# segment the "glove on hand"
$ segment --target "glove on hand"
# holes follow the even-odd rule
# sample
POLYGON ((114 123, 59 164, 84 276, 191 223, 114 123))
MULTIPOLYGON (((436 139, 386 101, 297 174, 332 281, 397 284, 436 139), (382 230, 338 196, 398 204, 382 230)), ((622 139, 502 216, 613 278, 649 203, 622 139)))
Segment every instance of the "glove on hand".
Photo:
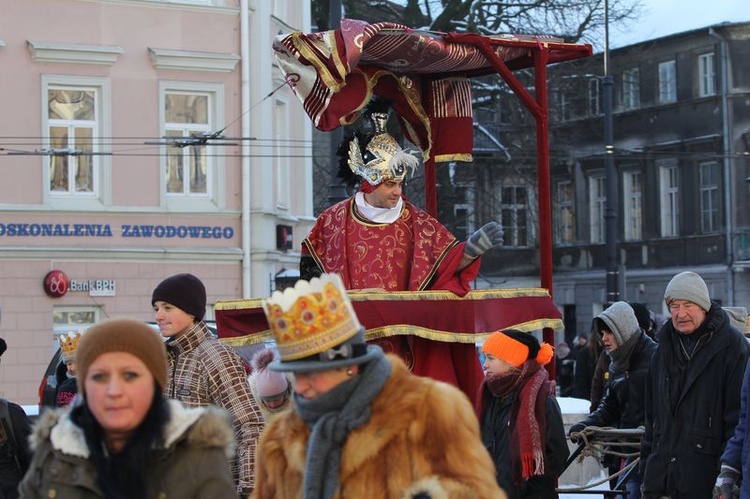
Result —
POLYGON ((580 422, 571 426, 569 430, 568 435, 570 438, 571 442, 575 443, 579 443, 581 439, 579 436, 573 434, 577 434, 585 429, 587 426, 584 422, 580 422))
POLYGON ((720 473, 717 478, 713 492, 713 499, 739 499, 739 489, 737 485, 737 482, 739 478, 739 472, 735 469, 727 465, 723 464, 720 469, 720 473))
POLYGON ((495 222, 489 222, 472 234, 466 242, 465 253, 472 258, 477 258, 493 247, 501 245, 503 241, 503 231, 499 224, 495 222))

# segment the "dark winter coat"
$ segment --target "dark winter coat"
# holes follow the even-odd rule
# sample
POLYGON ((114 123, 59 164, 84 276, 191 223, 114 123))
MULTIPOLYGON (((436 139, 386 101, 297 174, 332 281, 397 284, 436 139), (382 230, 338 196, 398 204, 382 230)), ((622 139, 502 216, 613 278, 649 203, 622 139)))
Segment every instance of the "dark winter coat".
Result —
POLYGON ((591 348, 588 345, 578 349, 576 355, 576 359, 572 397, 589 400, 590 396, 593 376, 596 363, 596 359, 591 348))
MULTIPOLYGON (((155 459, 147 480, 149 492, 148 499, 192 498, 199 499, 236 499, 237 495, 230 471, 230 461, 234 448, 232 430, 227 418, 215 408, 199 408, 187 409, 175 401, 170 401, 170 419, 165 428, 165 448, 154 449, 155 459)), ((90 458, 90 454, 81 428, 73 423, 66 408, 53 411, 47 411, 35 425, 32 440, 35 452, 31 466, 19 488, 22 498, 55 498, 99 499, 104 497, 97 483, 97 468, 90 458)))
POLYGON ((746 498, 750 496, 750 433, 748 411, 750 408, 750 361, 745 370, 741 400, 741 409, 740 418, 733 437, 729 440, 721 458, 721 463, 726 464, 737 470, 741 470, 742 484, 741 482, 740 497, 746 498))
POLYGON ((695 498, 703 499, 711 497, 713 486, 719 471, 720 457, 726 443, 732 437, 739 418, 740 406, 740 392, 749 349, 747 341, 739 331, 732 327, 726 314, 719 305, 714 303, 701 326, 693 333, 699 338, 691 356, 687 356, 678 332, 669 320, 657 333, 658 347, 649 372, 646 388, 646 429, 641 448, 644 495, 646 499, 667 496, 684 499, 695 498))
POLYGON ((0 499, 13 499, 18 497, 16 489, 29 466, 31 459, 31 453, 28 443, 28 438, 31 432, 31 422, 21 407, 15 403, 7 402, 8 416, 0 428, 0 499), (5 426, 10 424, 11 428, 5 426))
POLYGON ((565 463, 570 453, 567 443, 560 407, 552 394, 547 397, 545 406, 546 422, 545 475, 536 476, 526 481, 522 490, 514 483, 512 473, 510 443, 510 424, 511 408, 518 394, 517 391, 504 398, 489 397, 480 422, 483 443, 489 451, 495 465, 497 482, 505 491, 509 499, 537 499, 556 498, 555 487, 558 476, 564 471, 565 463))
POLYGON ((620 428, 636 428, 644 425, 645 411, 645 394, 647 375, 651 360, 658 345, 642 331, 630 355, 628 370, 617 370, 612 362, 608 367, 609 380, 603 397, 596 410, 587 417, 583 422, 587 426, 610 426, 620 428))

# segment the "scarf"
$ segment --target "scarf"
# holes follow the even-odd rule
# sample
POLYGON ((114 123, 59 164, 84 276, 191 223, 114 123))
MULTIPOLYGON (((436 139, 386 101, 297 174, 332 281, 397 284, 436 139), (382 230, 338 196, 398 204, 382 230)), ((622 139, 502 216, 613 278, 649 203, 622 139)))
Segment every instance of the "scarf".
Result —
MULTIPOLYGON (((546 399, 550 391, 548 372, 535 360, 531 359, 522 364, 519 369, 500 375, 487 378, 482 382, 481 392, 484 398, 488 394, 500 398, 507 396, 518 389, 518 394, 513 402, 509 424, 511 430, 510 439, 510 448, 514 480, 519 484, 535 475, 543 475, 545 471, 544 467, 546 440, 546 399)), ((484 407, 484 400, 481 400, 478 409, 480 417, 484 407)))
POLYGON ((358 212, 365 218, 373 223, 386 224, 390 224, 396 221, 401 216, 403 208, 403 197, 399 198, 396 206, 392 208, 380 208, 372 206, 365 200, 364 196, 361 192, 355 193, 355 201, 358 212))
POLYGON ((343 446, 350 432, 369 421, 371 413, 371 403, 381 390, 391 375, 391 364, 381 352, 379 356, 361 367, 358 375, 354 376, 314 399, 307 400, 294 393, 293 400, 296 411, 311 430, 306 451, 306 463, 303 487, 305 499, 327 499, 333 497, 339 486, 339 470, 343 446))
POLYGON ((630 358, 635 347, 644 333, 640 328, 638 331, 629 338, 625 342, 612 352, 608 352, 611 362, 612 371, 617 374, 623 373, 628 371, 630 358))

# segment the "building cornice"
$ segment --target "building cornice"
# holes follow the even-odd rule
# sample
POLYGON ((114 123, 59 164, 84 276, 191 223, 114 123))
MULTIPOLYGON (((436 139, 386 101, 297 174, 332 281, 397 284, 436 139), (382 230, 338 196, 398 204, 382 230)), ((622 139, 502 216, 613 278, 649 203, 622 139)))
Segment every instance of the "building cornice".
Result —
POLYGON ((241 59, 238 55, 231 53, 219 53, 165 49, 149 48, 149 53, 154 69, 168 70, 199 71, 229 73, 233 71, 237 63, 241 59))
POLYGON ((97 45, 66 43, 35 41, 29 40, 27 43, 33 60, 38 63, 63 63, 82 64, 113 65, 120 54, 125 53, 122 47, 114 45, 97 45))

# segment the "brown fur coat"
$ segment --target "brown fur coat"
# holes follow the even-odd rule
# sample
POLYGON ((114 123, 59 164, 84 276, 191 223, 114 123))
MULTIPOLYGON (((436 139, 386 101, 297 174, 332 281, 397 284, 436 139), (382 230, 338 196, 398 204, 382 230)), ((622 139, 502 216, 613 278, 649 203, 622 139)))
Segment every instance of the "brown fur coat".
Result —
MULTIPOLYGON (((350 433, 343 447, 340 471, 340 488, 335 499, 373 497, 394 499, 409 498, 420 492, 427 492, 432 499, 506 498, 496 483, 494 465, 480 439, 477 419, 466 396, 453 386, 409 373, 402 361, 394 356, 388 355, 393 368, 389 380, 373 402, 371 420, 350 433)), ((302 498, 306 451, 310 430, 294 411, 288 411, 273 419, 261 437, 253 499, 302 498)))

